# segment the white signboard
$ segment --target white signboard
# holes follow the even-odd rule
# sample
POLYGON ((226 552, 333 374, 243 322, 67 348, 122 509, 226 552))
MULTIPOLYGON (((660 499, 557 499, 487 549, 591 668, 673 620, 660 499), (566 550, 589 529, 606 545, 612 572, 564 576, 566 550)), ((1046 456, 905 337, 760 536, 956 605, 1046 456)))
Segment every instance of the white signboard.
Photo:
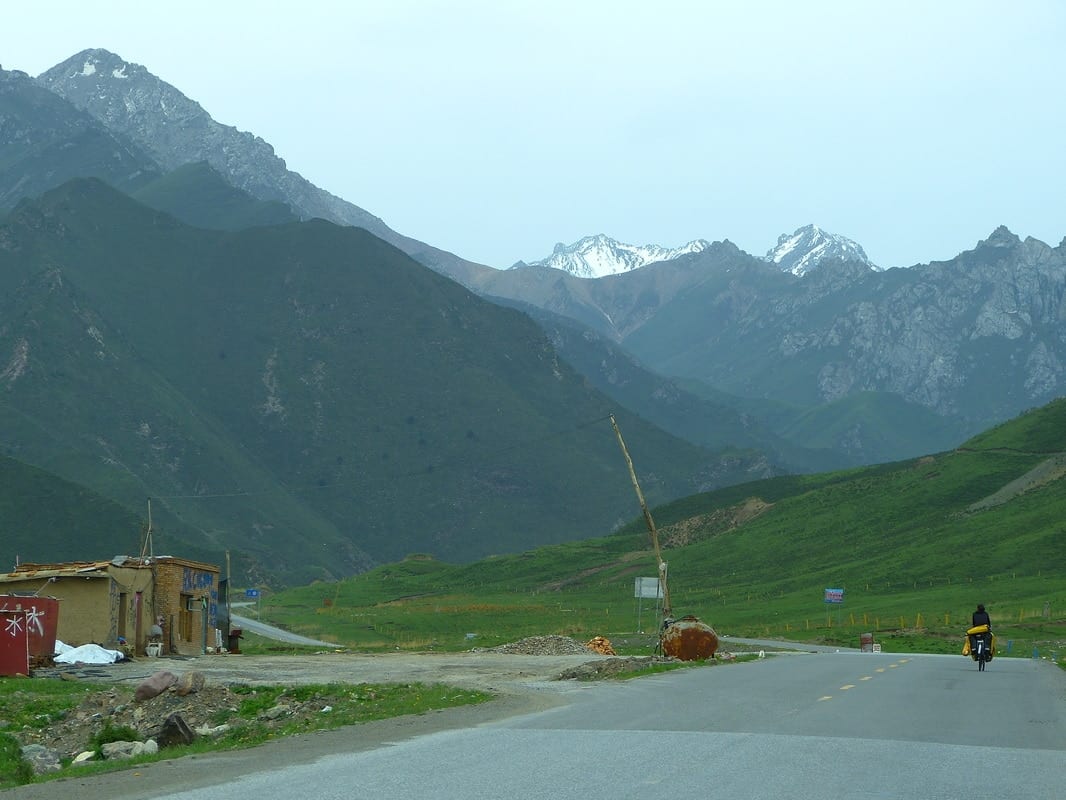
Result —
POLYGON ((662 595, 661 584, 659 578, 655 577, 637 577, 635 580, 635 589, 634 597, 639 598, 644 598, 661 599, 662 595))

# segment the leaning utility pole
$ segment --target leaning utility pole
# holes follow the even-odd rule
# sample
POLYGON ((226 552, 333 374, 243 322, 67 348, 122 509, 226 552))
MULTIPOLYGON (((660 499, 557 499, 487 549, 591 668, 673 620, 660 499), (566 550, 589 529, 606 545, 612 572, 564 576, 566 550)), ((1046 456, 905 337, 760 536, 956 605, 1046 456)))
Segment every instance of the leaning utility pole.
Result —
POLYGON ((667 583, 667 564, 662 560, 657 533, 653 520, 638 482, 633 463, 613 414, 609 418, 622 450, 641 509, 650 534, 658 569, 658 576, 662 592, 664 617, 669 618, 672 614, 670 598, 667 583))

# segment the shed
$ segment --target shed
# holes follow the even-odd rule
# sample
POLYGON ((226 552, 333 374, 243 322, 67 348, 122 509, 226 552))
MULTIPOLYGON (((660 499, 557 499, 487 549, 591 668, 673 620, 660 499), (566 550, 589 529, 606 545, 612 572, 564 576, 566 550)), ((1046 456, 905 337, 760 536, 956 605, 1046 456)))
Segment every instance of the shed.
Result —
POLYGON ((9 573, 0 573, 0 594, 41 594, 56 598, 60 601, 56 637, 71 646, 93 643, 120 650, 124 641, 136 656, 145 654, 149 643, 157 637, 162 645, 161 652, 185 655, 198 655, 215 646, 219 598, 220 570, 218 566, 170 556, 131 557, 118 555, 110 561, 72 562, 53 564, 22 563, 9 573), (159 625, 161 633, 153 637, 154 625, 159 625))

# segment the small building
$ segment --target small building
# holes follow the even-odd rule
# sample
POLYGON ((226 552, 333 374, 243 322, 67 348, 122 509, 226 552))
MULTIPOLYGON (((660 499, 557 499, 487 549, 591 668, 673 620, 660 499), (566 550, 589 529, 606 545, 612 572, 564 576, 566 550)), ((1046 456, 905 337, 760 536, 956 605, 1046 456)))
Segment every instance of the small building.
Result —
POLYGON ((162 654, 198 655, 216 646, 216 629, 219 619, 220 570, 217 566, 169 556, 132 557, 118 555, 110 561, 72 562, 53 564, 20 563, 11 573, 0 573, 0 594, 49 596, 58 599, 59 617, 55 633, 59 640, 71 646, 93 643, 112 649, 121 649, 123 641, 134 655, 145 655, 149 644, 158 640, 162 654))

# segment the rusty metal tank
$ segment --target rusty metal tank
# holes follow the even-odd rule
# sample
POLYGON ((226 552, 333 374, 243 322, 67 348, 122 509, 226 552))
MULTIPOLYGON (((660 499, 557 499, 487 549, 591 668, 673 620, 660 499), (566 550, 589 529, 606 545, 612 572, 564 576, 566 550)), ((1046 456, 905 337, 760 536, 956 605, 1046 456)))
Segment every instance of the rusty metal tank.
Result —
POLYGON ((719 644, 718 637, 713 628, 691 615, 667 621, 662 631, 661 640, 663 655, 685 661, 705 660, 714 657, 719 644))

